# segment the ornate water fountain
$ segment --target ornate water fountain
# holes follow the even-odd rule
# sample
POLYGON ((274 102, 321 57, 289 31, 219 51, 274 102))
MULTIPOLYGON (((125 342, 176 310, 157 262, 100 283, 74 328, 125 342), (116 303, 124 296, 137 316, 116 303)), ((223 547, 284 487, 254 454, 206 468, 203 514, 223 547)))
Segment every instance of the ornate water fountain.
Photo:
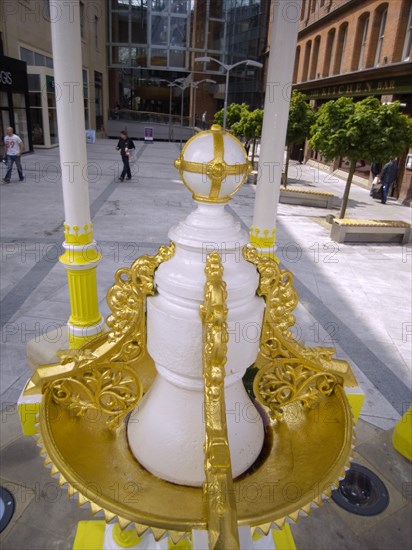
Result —
POLYGON ((224 206, 244 182, 252 167, 240 142, 217 125, 188 140, 175 164, 195 201, 195 210, 168 233, 172 243, 161 247, 156 255, 138 257, 130 267, 120 268, 106 297, 112 313, 106 320, 108 330, 79 349, 61 352, 58 363, 39 367, 27 385, 25 395, 42 395, 39 419, 39 440, 46 462, 70 495, 78 494, 79 504, 89 503, 93 514, 102 511, 115 539, 110 547, 161 548, 163 541, 189 540, 192 548, 254 548, 253 535, 266 534, 320 505, 338 484, 349 464, 353 440, 353 418, 344 387, 357 385, 348 363, 334 358, 334 348, 308 348, 293 338, 294 310, 298 302, 292 274, 248 244, 248 235, 224 206), (253 381, 253 388, 244 383, 245 375, 253 381))

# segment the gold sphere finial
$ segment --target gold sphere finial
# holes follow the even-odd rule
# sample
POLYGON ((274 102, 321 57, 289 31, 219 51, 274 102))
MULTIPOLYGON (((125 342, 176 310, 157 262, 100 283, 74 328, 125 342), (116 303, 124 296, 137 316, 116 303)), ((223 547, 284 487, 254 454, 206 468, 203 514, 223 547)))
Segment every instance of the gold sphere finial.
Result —
POLYGON ((240 189, 252 168, 243 145, 236 137, 222 129, 219 124, 213 124, 209 130, 201 132, 189 139, 183 148, 179 157, 175 160, 174 165, 179 171, 184 184, 192 193, 194 199, 202 202, 223 203, 228 202, 233 195, 240 189))

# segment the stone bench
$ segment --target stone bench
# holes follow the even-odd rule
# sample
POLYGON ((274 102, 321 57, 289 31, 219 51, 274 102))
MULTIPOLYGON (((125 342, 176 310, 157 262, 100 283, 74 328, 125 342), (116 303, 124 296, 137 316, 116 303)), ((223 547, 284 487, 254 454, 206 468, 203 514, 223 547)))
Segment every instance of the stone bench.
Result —
POLYGON ((315 190, 295 188, 281 188, 280 191, 279 203, 292 204, 307 206, 311 206, 323 208, 332 208, 334 195, 333 193, 315 190))
POLYGON ((370 220, 348 219, 334 219, 332 224, 331 235, 331 240, 340 243, 348 242, 349 243, 396 243, 405 244, 409 242, 411 229, 411 225, 403 221, 381 220, 370 220))

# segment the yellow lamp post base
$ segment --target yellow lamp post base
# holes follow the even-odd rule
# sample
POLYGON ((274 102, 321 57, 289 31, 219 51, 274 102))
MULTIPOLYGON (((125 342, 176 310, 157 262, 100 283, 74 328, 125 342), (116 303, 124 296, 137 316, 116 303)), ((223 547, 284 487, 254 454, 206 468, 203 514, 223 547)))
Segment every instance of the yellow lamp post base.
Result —
MULTIPOLYGON (((112 536, 115 543, 122 548, 132 548, 138 546, 142 539, 134 531, 128 531, 132 537, 128 541, 124 537, 124 532, 121 531, 118 523, 113 526, 108 526, 104 520, 79 521, 73 546, 73 550, 105 550, 105 538, 108 534, 112 536)), ((266 536, 255 532, 252 538, 253 543, 256 543, 256 547, 277 550, 297 550, 289 524, 285 524, 284 528, 277 530, 273 530, 266 536)), ((175 544, 169 539, 164 541, 162 546, 166 550, 194 550, 194 546, 192 540, 184 539, 175 544)))
POLYGON ((412 461, 412 405, 408 410, 396 424, 392 436, 392 441, 395 449, 410 461, 412 461))

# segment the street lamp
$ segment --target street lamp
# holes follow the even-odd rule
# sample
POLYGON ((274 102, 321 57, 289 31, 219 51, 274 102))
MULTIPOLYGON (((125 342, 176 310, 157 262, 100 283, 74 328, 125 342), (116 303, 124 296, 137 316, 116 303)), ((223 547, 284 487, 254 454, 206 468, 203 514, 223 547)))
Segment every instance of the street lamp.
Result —
POLYGON ((201 57, 195 58, 194 62, 207 62, 214 61, 225 69, 226 73, 226 80, 224 100, 224 108, 223 129, 226 129, 227 103, 228 94, 229 78, 229 74, 232 69, 238 66, 243 64, 259 68, 263 67, 262 63, 251 60, 246 60, 240 61, 232 65, 228 65, 223 63, 217 59, 209 56, 205 56, 201 57))
POLYGON ((172 81, 165 79, 158 79, 158 82, 164 82, 168 83, 169 91, 169 141, 171 141, 171 122, 172 100, 172 88, 177 85, 181 84, 182 82, 186 80, 185 76, 172 81))
POLYGON ((205 79, 195 82, 191 82, 190 85, 193 89, 194 90, 193 99, 192 121, 192 126, 195 127, 195 121, 196 101, 196 93, 198 86, 202 83, 206 82, 214 84, 216 84, 216 81, 211 79, 205 79))

